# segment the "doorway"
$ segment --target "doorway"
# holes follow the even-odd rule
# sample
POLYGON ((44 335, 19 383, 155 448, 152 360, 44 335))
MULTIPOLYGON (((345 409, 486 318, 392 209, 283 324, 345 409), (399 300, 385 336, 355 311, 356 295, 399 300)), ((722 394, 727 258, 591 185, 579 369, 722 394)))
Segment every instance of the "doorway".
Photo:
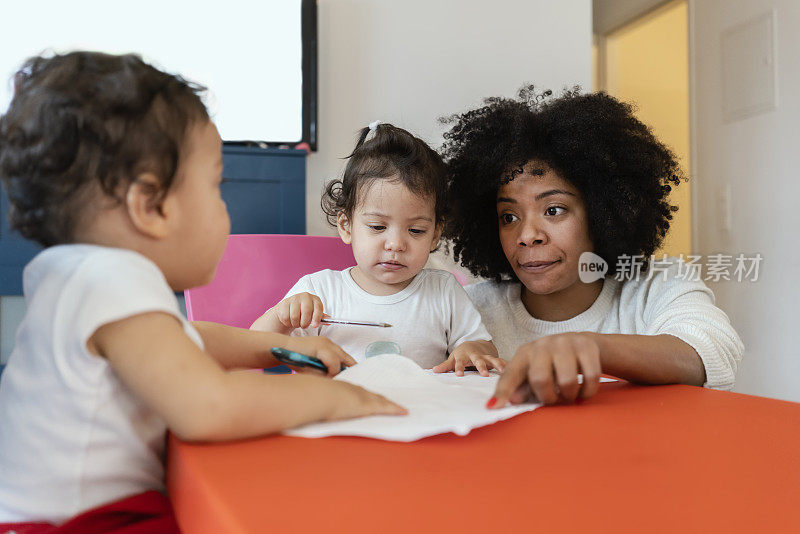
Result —
MULTIPOLYGON (((685 174, 689 175, 690 165, 689 53, 688 44, 688 8, 686 0, 673 0, 660 5, 607 32, 595 33, 594 56, 594 77, 595 89, 604 91, 621 100, 635 104, 637 117, 651 128, 656 136, 673 150, 679 160, 685 174)), ((673 189, 670 197, 671 203, 679 208, 675 214, 667 238, 656 253, 657 258, 664 254, 671 256, 688 255, 692 253, 692 236, 691 191, 690 182, 673 189)), ((614 2, 606 0, 600 5, 604 9, 613 9, 614 2)))

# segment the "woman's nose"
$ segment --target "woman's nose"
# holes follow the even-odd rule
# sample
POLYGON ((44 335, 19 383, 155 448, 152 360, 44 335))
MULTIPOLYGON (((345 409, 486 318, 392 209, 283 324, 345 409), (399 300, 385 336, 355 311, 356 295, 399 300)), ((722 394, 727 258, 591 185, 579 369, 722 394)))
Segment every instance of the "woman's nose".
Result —
POLYGON ((537 221, 530 221, 524 223, 521 227, 519 236, 518 237, 518 242, 519 246, 531 246, 539 244, 545 244, 548 239, 547 235, 537 221))

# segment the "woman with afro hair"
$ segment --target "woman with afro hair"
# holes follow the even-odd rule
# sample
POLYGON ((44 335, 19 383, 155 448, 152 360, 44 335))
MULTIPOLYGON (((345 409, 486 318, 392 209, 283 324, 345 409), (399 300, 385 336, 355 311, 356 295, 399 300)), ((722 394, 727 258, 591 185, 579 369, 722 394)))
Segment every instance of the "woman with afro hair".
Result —
POLYGON ((488 98, 482 107, 443 119, 450 125, 441 154, 449 167, 451 208, 446 231, 456 261, 486 281, 467 287, 502 357, 510 361, 488 406, 497 408, 533 397, 545 404, 582 400, 596 394, 602 372, 641 384, 681 383, 730 390, 744 347, 724 312, 715 306, 711 290, 679 259, 649 261, 667 234, 675 207, 669 204, 668 193, 684 179, 675 156, 634 115, 632 107, 603 93, 581 94, 577 87, 555 98, 550 91, 538 93, 531 86, 521 89, 518 99, 488 98))

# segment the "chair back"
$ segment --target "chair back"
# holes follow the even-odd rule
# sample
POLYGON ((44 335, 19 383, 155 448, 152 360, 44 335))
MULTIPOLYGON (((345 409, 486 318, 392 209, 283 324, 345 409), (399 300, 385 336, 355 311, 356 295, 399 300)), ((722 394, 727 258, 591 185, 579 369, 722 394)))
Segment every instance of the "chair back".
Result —
POLYGON ((324 269, 342 270, 355 264, 351 247, 345 244, 337 237, 294 235, 246 234, 229 236, 225 252, 218 266, 214 280, 205 286, 184 291, 188 320, 209 321, 247 328, 264 312, 282 299, 286 293, 302 276, 324 269))

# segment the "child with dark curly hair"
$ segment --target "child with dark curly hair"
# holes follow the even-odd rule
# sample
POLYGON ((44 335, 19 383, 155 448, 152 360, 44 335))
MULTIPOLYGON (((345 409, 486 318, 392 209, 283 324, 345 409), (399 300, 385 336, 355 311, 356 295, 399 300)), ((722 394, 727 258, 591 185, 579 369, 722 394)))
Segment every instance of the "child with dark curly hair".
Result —
POLYGON ((229 371, 277 365, 268 349, 278 346, 319 357, 333 372, 354 361, 328 339, 313 337, 301 339, 207 323, 188 323, 180 312, 174 292, 209 283, 224 250, 230 224, 221 194, 222 158, 220 137, 200 98, 202 88, 144 63, 138 56, 75 52, 28 60, 16 75, 14 96, 7 113, 0 118, 0 174, 9 195, 11 224, 24 235, 47 247, 24 268, 23 279, 27 309, 0 386, 0 530, 47 531, 69 520, 69 532, 107 531, 122 526, 133 533, 178 531, 165 498, 164 461, 166 429, 187 440, 226 440, 266 434, 312 421, 404 412, 402 408, 384 398, 346 383, 308 375, 285 377, 229 371), (2 525, 36 521, 39 525, 2 525))
POLYGON ((555 99, 526 86, 518 99, 489 98, 484 106, 443 120, 451 124, 442 152, 451 174, 449 197, 453 206, 445 235, 452 240, 454 257, 475 275, 491 279, 467 288, 502 357, 510 361, 488 406, 496 408, 533 397, 546 404, 583 399, 596 394, 602 372, 643 384, 683 383, 730 390, 744 347, 725 314, 714 305, 713 295, 701 280, 686 279, 686 265, 674 258, 660 263, 658 271, 643 259, 641 272, 622 273, 624 265, 652 256, 666 234, 675 208, 669 204, 668 193, 683 179, 676 157, 634 115, 631 106, 602 93, 580 94, 576 88, 555 99), (609 268, 604 277, 582 281, 579 265, 588 252, 602 259, 609 268))
POLYGON ((377 121, 360 131, 358 142, 348 161, 342 179, 329 182, 322 199, 322 206, 330 224, 337 227, 341 239, 352 246, 357 266, 341 271, 325 270, 302 277, 282 301, 267 311, 252 325, 253 329, 296 335, 325 335, 340 345, 358 361, 383 353, 395 353, 410 358, 424 368, 433 368, 437 372, 453 371, 461 376, 467 366, 474 366, 485 377, 492 368, 503 369, 504 361, 499 358, 479 314, 454 276, 445 271, 424 268, 430 253, 437 248, 444 223, 446 204, 446 170, 440 156, 423 141, 403 129, 377 121), (342 319, 375 321, 392 325, 388 328, 323 323, 326 315, 342 319))

